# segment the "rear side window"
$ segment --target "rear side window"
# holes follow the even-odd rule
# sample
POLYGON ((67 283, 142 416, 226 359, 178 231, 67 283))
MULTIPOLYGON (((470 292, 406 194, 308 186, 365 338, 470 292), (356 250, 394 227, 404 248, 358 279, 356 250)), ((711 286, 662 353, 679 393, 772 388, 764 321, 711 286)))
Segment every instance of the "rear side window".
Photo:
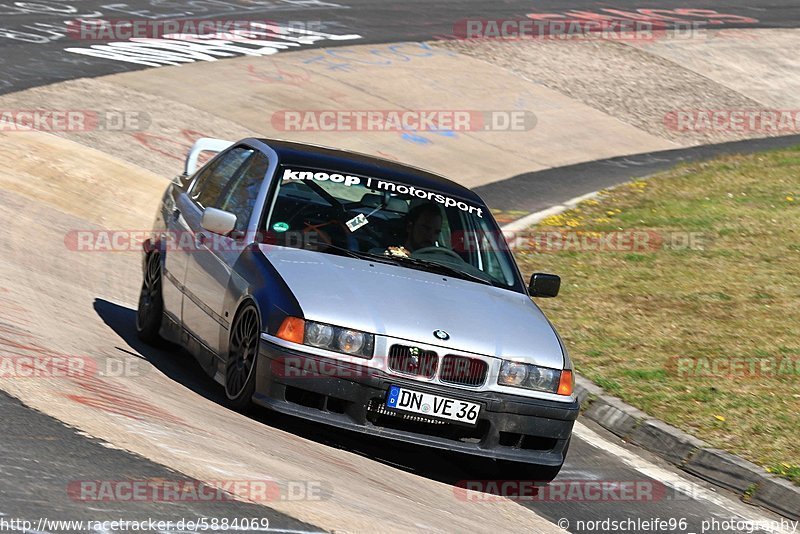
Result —
POLYGON ((266 156, 260 153, 256 153, 243 166, 233 179, 229 181, 226 187, 222 192, 219 202, 219 208, 237 215, 235 231, 246 231, 248 222, 252 215, 260 188, 268 169, 269 162, 266 156))
POLYGON ((202 208, 211 207, 220 208, 221 195, 226 186, 237 174, 243 165, 254 152, 254 150, 246 147, 236 147, 214 160, 207 168, 202 170, 196 181, 191 193, 191 198, 197 202, 202 208))

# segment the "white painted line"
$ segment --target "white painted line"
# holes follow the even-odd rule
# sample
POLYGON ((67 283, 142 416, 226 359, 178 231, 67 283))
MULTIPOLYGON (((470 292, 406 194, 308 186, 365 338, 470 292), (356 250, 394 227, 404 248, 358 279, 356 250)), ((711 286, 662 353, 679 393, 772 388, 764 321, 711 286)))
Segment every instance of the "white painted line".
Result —
POLYGON ((512 222, 500 228, 505 232, 517 232, 525 229, 533 225, 550 216, 557 215, 575 207, 581 202, 595 197, 599 194, 599 190, 567 200, 563 203, 528 215, 522 218, 512 222))
POLYGON ((640 473, 686 495, 690 499, 707 501, 729 512, 732 516, 758 525, 764 530, 778 534, 792 534, 790 530, 769 527, 770 523, 776 521, 761 514, 755 509, 709 490, 679 474, 658 466, 628 450, 606 439, 581 423, 576 421, 573 433, 591 446, 613 456, 640 473))

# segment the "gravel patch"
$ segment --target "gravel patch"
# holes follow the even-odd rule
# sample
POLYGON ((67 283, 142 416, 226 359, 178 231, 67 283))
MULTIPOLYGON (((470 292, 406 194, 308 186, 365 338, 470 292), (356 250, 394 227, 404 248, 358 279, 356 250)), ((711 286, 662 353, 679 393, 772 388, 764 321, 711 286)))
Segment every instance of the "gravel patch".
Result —
POLYGON ((669 126, 669 120, 678 110, 720 110, 763 109, 764 105, 733 90, 673 62, 619 42, 591 40, 553 41, 536 40, 520 41, 451 41, 440 41, 436 45, 503 67, 526 79, 562 93, 647 132, 685 146, 730 141, 763 136, 738 132, 712 130, 704 131, 679 131, 673 126, 669 126))

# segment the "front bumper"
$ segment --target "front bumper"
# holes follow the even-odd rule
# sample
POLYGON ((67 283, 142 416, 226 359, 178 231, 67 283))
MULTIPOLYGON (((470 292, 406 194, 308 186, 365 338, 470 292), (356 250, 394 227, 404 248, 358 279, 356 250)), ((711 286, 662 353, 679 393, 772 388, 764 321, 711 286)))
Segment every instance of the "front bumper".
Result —
POLYGON ((416 444, 485 457, 548 466, 562 465, 574 422, 579 412, 579 402, 567 403, 522 397, 494 392, 474 392, 390 376, 380 371, 277 346, 262 339, 256 372, 255 403, 273 410, 345 429, 416 444), (414 390, 479 403, 482 407, 477 424, 469 426, 455 422, 445 422, 385 409, 386 394, 390 385, 404 386, 414 390))

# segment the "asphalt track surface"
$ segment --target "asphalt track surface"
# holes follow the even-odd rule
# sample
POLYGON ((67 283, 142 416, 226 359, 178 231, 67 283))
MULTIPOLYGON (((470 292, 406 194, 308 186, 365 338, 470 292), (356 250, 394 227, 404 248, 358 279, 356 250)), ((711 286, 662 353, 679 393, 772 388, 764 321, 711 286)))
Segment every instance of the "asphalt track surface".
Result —
POLYGON ((144 458, 121 451, 107 448, 101 442, 84 436, 53 418, 24 406, 16 399, 0 391, 0 412, 3 418, 3 437, 0 441, 0 495, 0 516, 31 521, 35 530, 84 532, 89 529, 57 529, 50 525, 39 524, 39 519, 79 521, 171 521, 176 522, 182 519, 197 521, 201 518, 255 518, 268 520, 269 528, 313 532, 321 530, 263 506, 246 503, 223 497, 210 502, 181 500, 158 504, 142 500, 118 501, 111 504, 98 502, 80 502, 78 485, 85 481, 166 480, 186 488, 199 489, 198 493, 211 495, 215 490, 144 458))
MULTIPOLYGON (((0 465, 4 475, 0 490, 4 496, 2 514, 34 521, 42 515, 64 519, 145 519, 149 517, 170 520, 195 517, 242 517, 242 511, 249 517, 267 517, 274 527, 313 532, 320 530, 282 515, 267 507, 233 502, 193 503, 152 502, 127 503, 75 502, 63 490, 74 480, 181 479, 186 477, 134 455, 104 448, 93 439, 82 436, 55 420, 19 404, 16 400, 0 393, 0 410, 9 417, 6 434, 0 441, 0 451, 5 459, 0 465)), ((570 489, 561 494, 550 492, 528 493, 516 501, 554 523, 568 517, 572 533, 611 532, 619 529, 588 528, 588 522, 608 519, 620 521, 657 519, 678 524, 685 519, 687 528, 662 528, 649 531, 686 533, 699 532, 703 521, 750 517, 747 508, 724 490, 716 490, 647 453, 627 444, 590 422, 582 422, 576 430, 566 464, 557 480, 570 489), (601 500, 591 496, 587 486, 590 482, 642 485, 650 498, 617 500, 613 492, 601 500)), ((253 409, 248 416, 259 422, 329 447, 339 448, 389 466, 454 486, 454 498, 459 498, 457 489, 464 480, 491 480, 491 466, 467 456, 437 451, 422 451, 416 447, 318 425, 260 409, 253 409)), ((187 388, 210 401, 223 404, 222 389, 206 375, 188 352, 157 350, 140 342, 134 333, 135 310, 97 298, 93 307, 100 318, 140 355, 175 383, 175 387, 187 388)), ((482 494, 486 500, 476 500, 473 506, 485 506, 492 494, 482 494)), ((705 532, 730 534, 736 530, 711 529, 705 532)), ((764 512, 758 517, 776 519, 775 515, 764 512)), ((491 531, 491 524, 479 531, 491 531)), ((629 528, 637 533, 649 530, 629 528)))
MULTIPOLYGON (((306 21, 317 23, 320 30, 338 34, 356 33, 362 36, 358 44, 410 41, 422 41, 453 34, 456 21, 467 19, 498 19, 521 18, 530 13, 566 13, 572 10, 616 9, 631 12, 636 9, 657 9, 661 13, 676 9, 710 10, 758 21, 754 22, 711 22, 707 28, 792 28, 800 26, 800 4, 791 0, 702 0, 695 2, 680 0, 620 0, 609 2, 578 0, 567 2, 556 0, 508 0, 487 2, 483 0, 415 0, 403 2, 384 2, 373 0, 261 0, 250 2, 231 0, 196 0, 181 2, 157 0, 133 0, 123 3, 100 0, 41 0, 35 3, 21 2, 0 2, 0 94, 81 77, 92 77, 144 68, 145 66, 63 52, 68 47, 90 47, 95 42, 82 40, 66 30, 66 22, 78 19, 137 20, 225 19, 244 20, 272 20, 285 23, 306 21)), ((335 46, 336 42, 322 41, 310 46, 335 46)), ((698 22, 702 17, 687 17, 698 22)))
MULTIPOLYGON (((3 415, 0 516, 34 519, 47 514, 65 519, 176 517, 268 517, 272 527, 316 532, 315 526, 302 524, 267 507, 237 503, 141 503, 130 507, 114 504, 75 502, 63 492, 65 482, 80 479, 117 480, 125 478, 177 477, 181 475, 132 454, 108 448, 49 417, 24 406, 6 395, 0 395, 0 411, 3 415)), ((662 489, 654 500, 618 502, 571 499, 519 502, 554 522, 569 517, 571 532, 590 532, 579 528, 577 521, 642 519, 687 520, 687 529, 658 529, 650 531, 699 532, 701 520, 738 517, 742 509, 733 495, 705 490, 703 484, 639 450, 629 448, 604 430, 580 424, 566 464, 558 480, 643 481, 662 489)), ((134 0, 127 4, 77 0, 58 2, 41 1, 33 11, 12 2, 0 3, 0 93, 87 76, 98 76, 145 67, 65 53, 64 48, 93 44, 76 42, 58 31, 66 20, 97 12, 109 18, 136 18, 145 9, 151 16, 175 16, 168 2, 134 0)), ((452 33, 454 21, 465 18, 516 18, 533 11, 530 1, 486 2, 482 0, 420 1, 389 4, 372 0, 337 0, 339 7, 298 7, 299 2, 249 2, 250 9, 233 10, 234 2, 182 2, 181 16, 196 18, 267 18, 278 21, 324 20, 326 32, 361 34, 361 43, 425 40, 452 33)), ((523 175, 477 189, 491 205, 508 209, 537 210, 588 192, 661 170, 679 162, 710 157, 718 153, 750 151, 797 143, 797 138, 746 142, 619 158, 523 175), (515 204, 523 196, 536 203, 515 204)), ((456 485, 460 480, 480 478, 482 465, 451 454, 420 454, 420 450, 373 438, 365 438, 257 410, 250 415, 259 421, 331 447, 341 448, 417 475, 456 485)), ((95 310, 105 323, 180 387, 185 387, 215 402, 221 402, 220 390, 185 353, 169 354, 140 344, 133 334, 134 310, 97 300, 95 310)), ((730 24, 726 27, 800 27, 800 5, 787 1, 735 0, 723 2, 705 0, 689 6, 759 19, 757 23, 730 24)), ((573 9, 686 8, 685 1, 564 2, 549 0, 536 2, 536 12, 563 12, 573 9)), ((337 42, 323 41, 317 46, 335 46, 337 42)))
POLYGON ((531 212, 542 210, 588 193, 617 185, 631 180, 645 177, 671 168, 679 164, 699 161, 730 154, 746 154, 763 151, 774 150, 800 145, 800 135, 755 139, 617 157, 522 174, 473 189, 493 208, 531 212))

